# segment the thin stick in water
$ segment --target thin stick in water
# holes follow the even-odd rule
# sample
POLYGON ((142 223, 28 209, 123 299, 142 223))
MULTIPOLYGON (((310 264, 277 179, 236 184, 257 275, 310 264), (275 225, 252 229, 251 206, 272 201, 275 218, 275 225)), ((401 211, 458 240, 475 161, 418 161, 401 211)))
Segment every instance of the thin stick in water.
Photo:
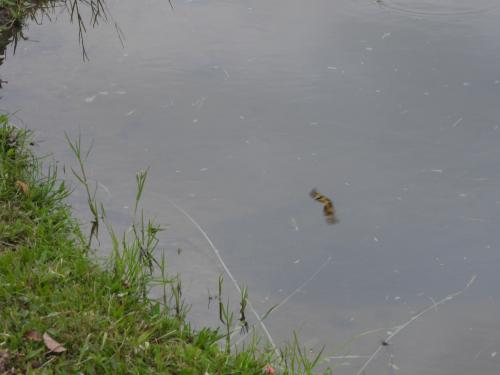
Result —
MULTIPOLYGON (((322 263, 310 277, 303 282, 294 290, 276 305, 271 308, 265 317, 268 317, 272 313, 289 301, 293 296, 299 292, 308 284, 315 279, 322 270, 331 262, 332 258, 330 255, 326 260, 326 261, 322 263)), ((237 342, 238 344, 245 339, 248 334, 248 332, 242 336, 237 342)))
POLYGON ((368 366, 376 357, 379 353, 384 347, 384 343, 387 343, 409 325, 416 320, 429 311, 436 308, 440 305, 453 299, 459 296, 471 286, 476 279, 477 275, 473 275, 465 287, 461 290, 457 292, 450 294, 444 298, 439 301, 432 304, 428 306, 423 310, 419 313, 413 316, 407 321, 401 325, 397 326, 395 330, 390 334, 386 338, 378 347, 374 352, 357 372, 356 375, 361 375, 368 366))
MULTIPOLYGON (((241 294, 241 290, 236 279, 230 271, 228 267, 225 263, 221 256, 219 251, 214 244, 208 235, 192 216, 188 213, 181 207, 174 202, 167 198, 168 202, 188 219, 198 230, 203 236, 206 240, 219 261, 226 273, 229 277, 233 283, 237 291, 241 294)), ((253 306, 250 300, 248 298, 248 305, 250 309, 258 321, 262 329, 266 335, 270 344, 279 358, 279 352, 275 343, 269 331, 260 317, 260 316, 253 306)))
POLYGON ((293 291, 288 295, 272 309, 272 312, 276 311, 279 308, 289 301, 293 296, 299 292, 308 284, 315 279, 322 270, 331 262, 332 258, 330 255, 326 260, 326 261, 322 263, 310 277, 301 284, 293 291))

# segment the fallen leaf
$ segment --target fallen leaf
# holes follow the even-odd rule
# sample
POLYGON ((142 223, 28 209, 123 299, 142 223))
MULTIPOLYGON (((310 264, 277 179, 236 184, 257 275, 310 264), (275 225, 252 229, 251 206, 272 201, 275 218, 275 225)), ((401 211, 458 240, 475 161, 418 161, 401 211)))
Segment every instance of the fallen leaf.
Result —
POLYGON ((22 194, 28 195, 29 193, 29 185, 24 182, 20 180, 17 180, 15 183, 15 185, 24 193, 22 194))
POLYGON ((51 352, 56 353, 61 353, 66 351, 66 348, 52 338, 49 334, 45 332, 43 335, 43 340, 46 346, 51 352))
POLYGON ((38 331, 34 330, 30 330, 25 333, 24 336, 26 338, 29 340, 38 342, 42 341, 42 337, 40 333, 38 331))
POLYGON ((8 352, 2 351, 0 351, 0 372, 2 373, 7 370, 7 364, 9 360, 10 356, 8 352))

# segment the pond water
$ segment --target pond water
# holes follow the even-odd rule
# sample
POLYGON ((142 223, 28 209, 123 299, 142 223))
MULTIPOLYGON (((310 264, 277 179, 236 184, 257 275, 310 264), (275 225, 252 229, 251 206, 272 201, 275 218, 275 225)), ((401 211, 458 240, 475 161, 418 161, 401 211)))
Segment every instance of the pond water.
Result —
MULTIPOLYGON (((500 272, 500 47, 500 8, 495 0, 418 0, 218 1, 175 1, 173 11, 166 0, 137 1, 117 0, 106 3, 124 35, 123 48, 111 23, 89 31, 84 39, 90 62, 82 62, 76 29, 64 12, 56 12, 50 23, 30 24, 14 56, 11 50, 0 72, 6 83, 0 93, 0 107, 13 113, 43 141, 38 149, 69 165, 73 162, 63 132, 95 144, 88 162, 89 174, 100 183, 99 193, 116 225, 124 227, 130 218, 136 170, 151 167, 144 200, 145 211, 166 227, 159 245, 167 251, 170 271, 182 273, 187 302, 194 304, 190 315, 199 324, 217 324, 216 308, 207 309, 207 290, 215 294, 218 274, 225 274, 225 289, 237 311, 237 293, 217 256, 217 251, 238 283, 249 288, 252 305, 260 315, 275 304, 281 304, 264 322, 277 345, 289 340, 294 329, 313 353, 325 346, 324 354, 337 373, 459 375, 500 373, 500 272), (332 227, 324 219, 321 206, 308 196, 313 187, 333 199, 340 222, 332 227)), ((247 315, 265 341, 266 336, 250 311, 247 315)))

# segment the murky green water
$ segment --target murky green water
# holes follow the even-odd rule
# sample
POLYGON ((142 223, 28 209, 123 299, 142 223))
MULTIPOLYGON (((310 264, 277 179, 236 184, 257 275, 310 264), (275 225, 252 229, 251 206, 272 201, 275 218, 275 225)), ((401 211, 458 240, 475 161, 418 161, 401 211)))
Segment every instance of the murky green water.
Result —
MULTIPOLYGON (((500 10, 495 1, 410 0, 364 1, 203 1, 175 2, 173 12, 166 1, 142 2, 124 0, 107 2, 111 12, 126 36, 123 49, 111 24, 89 31, 85 44, 91 61, 83 64, 74 27, 62 13, 54 23, 28 26, 28 38, 1 68, 2 79, 10 81, 1 91, 1 107, 17 114, 27 127, 37 130, 41 152, 51 151, 57 159, 68 164, 72 158, 64 140, 64 131, 95 143, 88 165, 93 178, 102 182, 101 194, 118 226, 125 224, 133 201, 134 171, 151 166, 144 206, 166 228, 161 241, 170 256, 172 270, 183 272, 188 301, 197 302, 191 314, 198 322, 217 324, 217 312, 206 310, 207 289, 215 290, 218 273, 224 273, 206 234, 240 284, 249 286, 251 300, 258 312, 285 301, 265 322, 276 343, 291 337, 292 329, 317 352, 324 343, 326 356, 351 356, 330 359, 339 374, 356 374, 388 335, 397 333, 366 367, 366 374, 499 374, 500 366, 499 301, 500 225, 500 64, 500 10), (320 206, 307 195, 314 186, 334 200, 341 223, 330 227, 324 220, 320 206), (434 307, 397 332, 398 327, 434 303, 434 307), (358 338, 346 348, 342 345, 362 332, 381 329, 358 338), (463 290, 475 274, 474 282, 460 295, 451 294, 463 290)), ((228 294, 232 283, 226 275, 228 294)))

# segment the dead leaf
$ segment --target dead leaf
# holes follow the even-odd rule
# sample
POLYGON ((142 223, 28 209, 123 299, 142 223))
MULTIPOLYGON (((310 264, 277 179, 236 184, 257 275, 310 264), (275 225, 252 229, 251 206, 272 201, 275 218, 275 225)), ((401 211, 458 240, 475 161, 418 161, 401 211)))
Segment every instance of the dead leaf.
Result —
POLYGON ((15 183, 15 185, 24 193, 22 194, 28 195, 29 193, 29 185, 24 182, 20 180, 17 180, 15 183))
POLYGON ((38 342, 42 341, 42 337, 40 333, 38 331, 34 330, 29 330, 31 331, 27 331, 24 335, 25 338, 29 340, 38 342))
POLYGON ((10 356, 8 352, 4 351, 0 351, 0 372, 2 373, 7 370, 7 364, 9 360, 10 356))
POLYGON ((51 352, 56 353, 61 353, 66 351, 66 348, 52 338, 49 334, 45 332, 43 335, 43 340, 46 346, 51 352))

